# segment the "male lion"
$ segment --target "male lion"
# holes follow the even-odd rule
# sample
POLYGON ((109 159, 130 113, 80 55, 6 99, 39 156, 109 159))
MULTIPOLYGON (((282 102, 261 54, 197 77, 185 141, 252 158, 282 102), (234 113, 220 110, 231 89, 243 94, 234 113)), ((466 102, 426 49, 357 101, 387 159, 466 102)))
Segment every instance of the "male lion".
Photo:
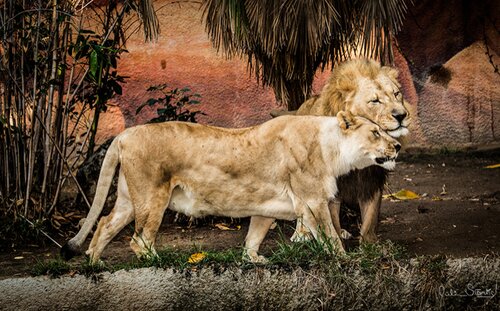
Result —
MULTIPOLYGON (((348 111, 352 114, 366 118, 376 123, 392 137, 397 138, 408 134, 409 114, 397 80, 398 72, 395 68, 380 65, 377 61, 365 59, 355 59, 341 64, 334 70, 329 80, 322 90, 319 96, 315 96, 304 102, 298 110, 296 115, 313 115, 334 116, 340 111, 348 111)), ((350 205, 360 205, 362 224, 360 231, 361 240, 367 242, 373 242, 377 241, 376 229, 378 222, 382 193, 386 181, 387 171, 378 166, 371 166, 362 170, 355 170, 346 175, 339 178, 337 200, 331 205, 332 209, 339 210, 341 201, 350 205)), ((307 238, 308 230, 298 223, 292 240, 297 241, 307 238)))
POLYGON ((98 261, 106 245, 126 225, 135 219, 135 232, 130 244, 132 249, 138 256, 154 254, 155 238, 166 208, 195 217, 210 215, 237 217, 253 216, 246 239, 245 254, 251 261, 258 262, 265 259, 256 253, 270 226, 275 219, 301 219, 315 238, 321 238, 320 229, 342 250, 342 245, 332 221, 327 202, 337 193, 336 177, 355 169, 360 169, 374 164, 392 169, 400 146, 397 141, 381 130, 379 126, 366 119, 341 112, 336 117, 304 116, 289 116, 277 118, 257 126, 243 129, 226 129, 190 123, 170 122, 137 126, 126 130, 114 139, 104 158, 93 204, 86 220, 78 234, 67 243, 61 251, 63 256, 68 259, 78 251, 88 235, 102 210, 116 167, 120 164, 117 201, 110 215, 101 218, 87 252, 92 262, 98 261))

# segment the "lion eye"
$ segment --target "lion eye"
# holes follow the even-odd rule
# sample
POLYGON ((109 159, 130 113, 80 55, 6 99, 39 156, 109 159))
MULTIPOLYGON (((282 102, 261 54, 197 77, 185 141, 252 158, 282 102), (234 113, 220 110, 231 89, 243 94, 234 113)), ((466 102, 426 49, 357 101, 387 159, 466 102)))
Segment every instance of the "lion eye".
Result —
POLYGON ((374 137, 379 138, 380 137, 380 133, 377 131, 376 130, 372 131, 372 132, 374 136, 374 137))
POLYGON ((377 104, 381 103, 379 102, 381 101, 377 98, 372 100, 371 99, 370 103, 377 104))

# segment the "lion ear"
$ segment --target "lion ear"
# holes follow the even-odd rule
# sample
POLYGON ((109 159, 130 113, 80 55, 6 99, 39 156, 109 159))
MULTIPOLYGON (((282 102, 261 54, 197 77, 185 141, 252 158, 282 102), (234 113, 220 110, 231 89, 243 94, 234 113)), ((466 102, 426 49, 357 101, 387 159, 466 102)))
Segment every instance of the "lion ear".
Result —
POLYGON ((342 102, 346 102, 350 100, 352 96, 356 91, 356 83, 354 77, 346 76, 344 76, 339 79, 338 79, 336 87, 339 92, 341 96, 341 100, 342 102))
POLYGON ((337 119, 339 123, 340 128, 344 131, 355 128, 357 124, 356 120, 354 116, 351 112, 347 111, 339 111, 337 115, 337 119))
POLYGON ((397 69, 392 67, 386 66, 384 66, 380 68, 384 73, 392 79, 395 80, 397 80, 399 73, 397 69))

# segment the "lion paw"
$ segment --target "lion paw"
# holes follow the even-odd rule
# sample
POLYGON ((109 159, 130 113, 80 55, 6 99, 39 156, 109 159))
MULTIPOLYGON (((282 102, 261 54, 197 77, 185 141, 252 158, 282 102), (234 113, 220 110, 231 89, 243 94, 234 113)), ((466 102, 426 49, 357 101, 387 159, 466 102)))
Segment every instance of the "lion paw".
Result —
POLYGON ((312 240, 312 238, 310 234, 303 232, 301 232, 295 231, 290 240, 295 243, 308 241, 312 240))
POLYGON ((361 242, 366 243, 374 243, 378 242, 378 238, 376 234, 366 234, 361 236, 361 242))
POLYGON ((257 255, 259 256, 256 256, 252 258, 250 258, 250 261, 255 264, 266 264, 268 263, 268 259, 261 255, 257 255))
POLYGON ((345 240, 347 240, 352 239, 353 235, 351 233, 344 229, 341 229, 341 232, 340 237, 345 240))
POLYGON ((261 255, 256 254, 258 253, 251 254, 247 252, 243 254, 243 260, 248 261, 255 264, 266 264, 268 263, 268 259, 261 255))

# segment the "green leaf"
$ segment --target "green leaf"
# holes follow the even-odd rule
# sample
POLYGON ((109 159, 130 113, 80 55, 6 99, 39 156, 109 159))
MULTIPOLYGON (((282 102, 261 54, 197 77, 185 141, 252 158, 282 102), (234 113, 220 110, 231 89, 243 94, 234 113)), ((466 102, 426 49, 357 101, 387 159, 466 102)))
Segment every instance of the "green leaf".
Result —
POLYGON ((99 66, 98 63, 98 57, 96 50, 93 50, 90 56, 90 65, 89 63, 90 69, 90 74, 94 77, 96 77, 96 74, 99 66))

